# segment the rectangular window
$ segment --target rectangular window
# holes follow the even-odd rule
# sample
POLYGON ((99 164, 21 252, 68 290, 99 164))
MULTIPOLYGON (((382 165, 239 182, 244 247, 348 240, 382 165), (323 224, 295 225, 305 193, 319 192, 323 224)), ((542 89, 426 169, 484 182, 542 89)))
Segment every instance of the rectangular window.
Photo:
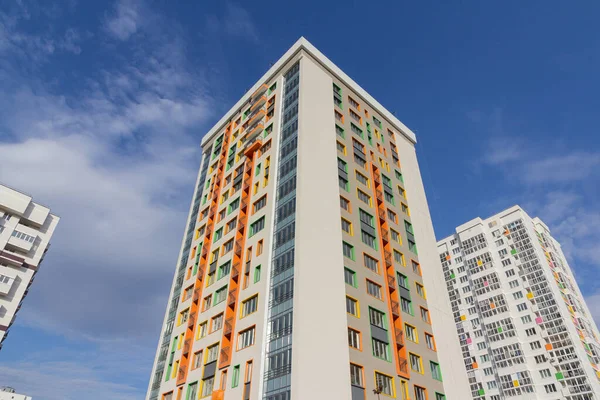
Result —
POLYGON ((427 389, 416 385, 414 387, 415 396, 415 400, 427 400, 427 389))
POLYGON ((368 178, 359 172, 357 171, 355 171, 355 175, 357 180, 362 184, 368 187, 369 187, 369 182, 368 178))
POLYGON ((214 375, 213 377, 207 378, 202 381, 202 388, 201 397, 207 397, 211 395, 213 391, 214 383, 214 375))
POLYGON ((379 311, 373 308, 369 307, 369 316, 370 324, 378 327, 387 330, 386 318, 385 313, 379 311))
POLYGON ((375 383, 377 387, 381 393, 389 396, 393 396, 394 394, 393 377, 377 372, 375 372, 375 383))
POLYGON ((412 302, 409 300, 403 297, 401 297, 401 307, 402 311, 411 315, 413 315, 412 302))
POLYGON ((258 211, 263 208, 266 204, 267 200, 267 196, 265 194, 264 196, 260 198, 260 199, 253 203, 253 211, 254 213, 258 211))
POLYGON ((197 336, 197 340, 206 336, 208 332, 208 323, 209 322, 205 321, 199 325, 198 333, 197 336))
POLYGON ((354 110, 349 109, 349 113, 352 118, 359 123, 361 123, 361 119, 360 115, 353 111, 354 110))
POLYGON ((384 191, 384 197, 386 201, 393 205, 395 204, 394 197, 391 193, 390 195, 389 193, 384 191))
POLYGON ((339 186, 342 190, 349 191, 349 180, 344 177, 340 175, 339 177, 338 175, 338 180, 339 186))
POLYGON ((440 366, 439 364, 432 361, 430 361, 430 366, 432 377, 437 380, 442 381, 442 376, 440 366))
POLYGON ((418 295, 425 299, 426 299, 425 290, 424 286, 418 283, 416 283, 416 290, 418 295))
POLYGON ((220 279, 226 276, 230 273, 231 269, 231 261, 227 261, 227 262, 219 267, 218 275, 218 279, 220 279))
POLYGON ((374 220, 372 215, 368 213, 361 209, 359 209, 359 216, 361 221, 371 227, 375 228, 374 224, 374 220))
POLYGON ((350 347, 361 350, 360 349, 361 347, 360 332, 351 328, 348 328, 348 342, 350 347))
POLYGON ((405 323, 405 334, 407 339, 413 342, 418 343, 418 336, 416 328, 413 326, 405 323))
POLYGON ((227 241, 223 246, 223 254, 227 254, 229 252, 233 249, 234 242, 232 238, 231 240, 227 241))
POLYGON ((211 329, 210 331, 211 333, 221 329, 223 324, 223 313, 220 313, 211 319, 211 329))
POLYGON ((387 215, 389 220, 395 223, 397 223, 397 214, 392 211, 388 209, 387 211, 387 215))
POLYGON ((361 238, 362 242, 374 249, 377 250, 377 238, 369 233, 363 230, 361 230, 361 238))
POLYGON ((264 229, 265 225, 265 218, 264 216, 262 217, 250 225, 250 237, 263 229, 264 229))
POLYGON ((237 222, 237 218, 235 218, 233 219, 227 223, 226 227, 226 231, 227 233, 230 232, 236 228, 237 222))
POLYGON ((372 338, 372 343, 373 355, 378 358, 388 361, 390 360, 389 357, 389 347, 388 343, 372 338))
POLYGON ((411 353, 409 353, 409 358, 411 369, 416 372, 423 373, 422 365, 421 361, 421 357, 415 354, 411 353))
POLYGON ((216 361, 218 356, 219 349, 219 345, 218 343, 211 346, 210 346, 206 349, 207 353, 206 365, 207 364, 216 361))
POLYGON ((240 198, 238 197, 237 199, 233 200, 230 204, 228 209, 228 213, 230 213, 237 209, 239 206, 240 202, 240 198))
POLYGON ((433 335, 426 333, 425 334, 425 338, 427 346, 430 350, 436 351, 436 348, 434 339, 433 335))
POLYGON ((240 365, 236 365, 233 369, 232 380, 232 388, 238 387, 239 383, 240 365))
POLYGON ((366 267, 376 273, 378 273, 378 260, 375 259, 366 254, 363 254, 364 262, 365 267, 366 267))
POLYGON ((349 97, 348 98, 350 105, 358 110, 360 110, 360 106, 353 98, 349 97))
POLYGON ((255 328, 254 326, 250 328, 242 331, 238 334, 237 351, 238 349, 238 351, 251 346, 254 344, 255 336, 255 328))
POLYGON ((399 286, 407 290, 410 290, 409 281, 408 282, 408 277, 400 273, 397 273, 397 278, 399 286))
MULTIPOLYGON (((344 129, 339 126, 336 123, 335 129, 336 127, 336 134, 341 137, 344 138, 345 136, 344 129)), ((337 115, 336 116, 337 118, 337 115)))
POLYGON ((259 265, 255 267, 254 276, 254 283, 256 283, 260 281, 261 275, 261 266, 259 265))
POLYGON ((370 196, 359 189, 357 189, 357 194, 359 199, 366 204, 370 206, 371 206, 371 198, 370 196))
POLYGON ((215 291, 214 296, 214 304, 212 305, 216 305, 222 302, 226 299, 227 295, 227 286, 225 286, 215 291))
POLYGON ((420 266, 421 265, 413 260, 411 260, 411 261, 413 272, 419 276, 423 276, 422 275, 420 266))
POLYGON ((352 235, 352 226, 351 222, 343 218, 341 220, 341 227, 343 231, 351 235, 352 235))
POLYGON ((348 211, 350 211, 350 202, 346 199, 340 196, 340 207, 345 210, 348 211))
POLYGON ((354 247, 351 245, 345 242, 343 242, 343 254, 344 256, 353 260, 354 260, 354 247))
POLYGON ((346 155, 346 146, 338 141, 336 141, 336 146, 338 151, 342 153, 344 155, 346 155))
POLYGON ((400 244, 402 244, 401 238, 399 234, 399 233, 392 229, 390 229, 390 232, 392 240, 400 244))
POLYGON ((202 307, 202 311, 206 311, 206 310, 210 309, 212 302, 212 294, 207 296, 203 299, 202 307))
POLYGON ((379 285, 369 280, 366 280, 367 291, 370 295, 379 299, 382 300, 382 287, 379 285))
POLYGON ((192 369, 195 369, 200 367, 202 362, 202 357, 203 353, 201 349, 200 351, 194 353, 192 364, 192 369))
POLYGON ((346 307, 347 313, 357 317, 359 317, 359 307, 358 302, 354 299, 350 297, 346 296, 346 307))
POLYGON ((420 307, 420 311, 421 317, 424 322, 431 323, 430 318, 429 311, 426 309, 422 307, 420 307))
POLYGON ((350 364, 351 385, 360 387, 364 387, 363 373, 363 369, 362 367, 355 364, 350 364))
POLYGON ((214 235, 213 242, 216 242, 222 237, 223 233, 223 228, 219 228, 215 233, 214 235))
POLYGON ((255 295, 243 301, 242 302, 242 311, 241 318, 242 318, 255 312, 256 312, 258 303, 258 295, 255 295))
POLYGON ((356 273, 348 268, 344 268, 344 277, 345 283, 351 286, 356 287, 357 287, 356 277, 356 273))

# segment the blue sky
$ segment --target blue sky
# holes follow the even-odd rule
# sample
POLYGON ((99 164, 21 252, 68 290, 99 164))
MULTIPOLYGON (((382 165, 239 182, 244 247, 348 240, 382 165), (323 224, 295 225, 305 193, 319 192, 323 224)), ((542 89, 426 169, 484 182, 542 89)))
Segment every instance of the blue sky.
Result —
POLYGON ((591 1, 419 2, 275 2, 190 1, 176 6, 166 0, 68 1, 0 1, 0 181, 30 193, 62 217, 51 249, 0 355, 0 385, 10 385, 38 400, 103 399, 140 399, 144 396, 199 161, 201 136, 302 34, 417 133, 421 167, 438 238, 450 234, 453 227, 477 216, 487 216, 516 203, 544 219, 562 242, 595 316, 600 318, 600 211, 599 198, 600 142, 595 122, 599 101, 600 37, 596 26, 600 3, 591 1))

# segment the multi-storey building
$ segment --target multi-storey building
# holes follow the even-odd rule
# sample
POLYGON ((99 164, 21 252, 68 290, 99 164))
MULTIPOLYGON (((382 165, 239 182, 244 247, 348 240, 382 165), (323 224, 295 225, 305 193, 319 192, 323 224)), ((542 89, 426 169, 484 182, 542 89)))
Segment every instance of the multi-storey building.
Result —
POLYGON ((456 233, 438 242, 438 249, 446 280, 473 399, 479 400, 522 399, 552 399, 587 400, 600 399, 599 367, 600 347, 598 331, 559 244, 551 235, 547 226, 537 218, 530 218, 518 205, 484 220, 477 218, 456 228, 456 233))
POLYGON ((16 393, 15 389, 10 387, 4 387, 0 388, 0 400, 32 400, 32 397, 16 393))
POLYGON ((8 331, 21 307, 23 301, 27 294, 42 260, 49 247, 49 242, 59 220, 57 216, 51 214, 49 208, 33 202, 31 197, 5 186, 0 185, 0 347, 8 335, 8 331))
POLYGON ((470 396, 436 248, 435 239, 416 158, 414 134, 309 43, 301 38, 202 139, 203 157, 146 399, 163 400, 207 398, 218 399, 313 400, 395 398, 421 400, 463 399, 470 396))

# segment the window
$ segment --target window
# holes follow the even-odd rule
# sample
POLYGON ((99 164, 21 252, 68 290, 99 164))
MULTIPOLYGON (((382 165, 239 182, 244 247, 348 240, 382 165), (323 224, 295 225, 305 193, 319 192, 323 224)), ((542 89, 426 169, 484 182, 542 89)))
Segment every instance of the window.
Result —
POLYGON ((184 324, 187 320, 189 316, 189 308, 182 311, 179 316, 179 320, 178 325, 184 324))
POLYGON ((381 300, 383 299, 381 286, 369 280, 366 280, 367 292, 372 296, 377 298, 381 300))
POLYGON ((397 214, 392 211, 389 208, 387 211, 387 215, 389 220, 395 223, 397 223, 397 214))
POLYGON ((543 369, 545 370, 540 370, 540 374, 541 378, 547 378, 551 377, 551 373, 549 369, 543 369))
POLYGON ((420 264, 416 262, 413 260, 411 260, 412 268, 414 273, 420 276, 422 275, 421 272, 420 264))
POLYGON ((211 333, 216 331, 222 328, 223 322, 223 313, 217 315, 211 319, 211 333))
POLYGON ((393 195, 385 191, 384 192, 384 197, 386 201, 393 205, 395 204, 394 197, 393 195))
POLYGON ((410 289, 409 284, 408 277, 400 273, 397 273, 397 278, 399 286, 407 290, 409 290, 410 289))
POLYGON ((517 305, 517 309, 519 312, 523 312, 523 311, 527 310, 527 305, 526 303, 522 303, 517 305))
POLYGON ((418 283, 416 283, 416 290, 418 295, 425 299, 426 298, 424 286, 418 283))
POLYGON ((382 124, 380 120, 374 116, 373 115, 373 120, 374 124, 378 126, 380 128, 382 128, 382 124))
POLYGON ((218 356, 219 344, 217 343, 207 348, 207 355, 206 364, 216 361, 218 356))
POLYGON ((509 287, 511 288, 515 288, 519 286, 519 284, 518 280, 514 280, 509 282, 509 287))
POLYGON ((420 311, 421 317, 423 321, 430 324, 431 323, 429 311, 425 308, 424 307, 420 307, 420 311))
POLYGON ((515 275, 515 273, 514 269, 509 269, 511 270, 507 270, 505 273, 507 277, 510 277, 515 275))
POLYGON ((488 381, 487 384, 487 388, 490 390, 497 388, 497 382, 495 381, 488 381))
POLYGON ((442 381, 442 377, 441 370, 439 364, 432 361, 430 361, 430 366, 432 377, 437 380, 442 381))
POLYGON ((202 311, 206 311, 207 310, 211 307, 212 299, 212 294, 207 296, 203 299, 202 307, 202 311))
POLYGON ((351 328, 348 328, 348 342, 350 347, 361 350, 360 349, 361 347, 360 332, 351 328))
POLYGON ((258 295, 255 295, 243 301, 242 302, 242 311, 241 318, 242 318, 255 312, 256 312, 258 303, 258 295))
POLYGON ((237 222, 237 218, 235 218, 233 219, 227 223, 226 228, 226 232, 230 232, 236 228, 237 222))
POLYGON ((400 235, 399 234, 399 233, 392 229, 390 229, 391 236, 392 240, 400 244, 402 244, 400 235))
POLYGON ((344 155, 346 155, 346 146, 342 143, 338 141, 336 141, 336 146, 338 151, 340 152, 344 155))
POLYGON ((194 353, 192 364, 192 369, 195 369, 200 367, 202 362, 202 357, 203 353, 201 349, 200 351, 194 353))
POLYGON ((356 287, 357 287, 356 278, 356 273, 348 268, 344 268, 344 277, 345 283, 351 286, 356 287))
POLYGON ((401 208, 402 212, 408 215, 410 215, 409 209, 407 205, 403 203, 401 203, 401 208))
POLYGON ((373 355, 378 358, 388 361, 390 360, 389 357, 389 347, 388 343, 386 343, 377 339, 373 338, 372 339, 372 343, 373 355))
POLYGON ((373 308, 369 307, 369 314, 370 324, 378 327, 383 329, 387 329, 386 322, 386 318, 384 313, 377 310, 373 308))
POLYGON ((371 197, 359 189, 357 189, 357 192, 359 200, 370 206, 371 204, 371 197))
POLYGON ((412 224, 407 221, 404 221, 405 229, 407 233, 414 234, 414 233, 413 229, 412 224))
POLYGON ((376 237, 365 231, 361 229, 361 239, 363 243, 376 250, 377 250, 377 241, 376 237))
POLYGON ((432 350, 436 351, 436 348, 434 339, 433 335, 426 333, 425 334, 425 339, 427 346, 430 350, 432 350))
POLYGON ((207 397, 211 395, 213 391, 214 383, 214 377, 215 376, 204 379, 202 382, 202 388, 201 397, 207 397))
POLYGON ((376 273, 378 273, 378 260, 375 259, 366 254, 363 255, 364 259, 364 266, 376 273))
POLYGON ((415 354, 411 353, 409 353, 409 358, 411 369, 416 372, 423 373, 421 359, 421 357, 415 354))
POLYGON ((256 212, 263 208, 266 204, 267 200, 267 196, 265 194, 264 196, 260 198, 260 199, 253 203, 253 207, 254 211, 252 212, 256 212))
POLYGON ((359 136, 359 137, 364 138, 363 133, 363 131, 355 125, 356 124, 351 123, 351 128, 352 132, 359 136))
MULTIPOLYGON (((343 138, 345 137, 344 131, 345 130, 336 124, 335 129, 336 127, 336 134, 343 138)), ((336 117, 338 117, 337 113, 336 111, 336 117)), ((341 118, 341 113, 340 116, 341 118)))
POLYGON ((532 336, 536 334, 536 332, 535 328, 528 328, 530 329, 526 329, 526 331, 525 331, 527 336, 532 336))
POLYGON ((226 276, 230 273, 231 267, 231 261, 227 261, 227 262, 219 267, 218 278, 219 279, 220 279, 226 276))
POLYGON ((352 226, 351 222, 343 218, 341 220, 341 226, 343 231, 351 235, 352 235, 352 226))
POLYGON ((358 110, 360 110, 360 106, 353 98, 349 97, 348 98, 350 105, 358 110))
POLYGON ((213 306, 214 305, 216 305, 222 302, 226 299, 227 295, 227 286, 225 286, 215 291, 214 302, 213 306))
POLYGON ((532 321, 532 319, 530 315, 526 315, 522 317, 521 316, 521 320, 523 324, 531 323, 532 321))
POLYGON ((261 266, 259 265, 255 267, 254 276, 254 283, 256 283, 260 281, 261 275, 261 266))
POLYGON ((232 382, 232 388, 238 387, 239 381, 240 365, 236 365, 233 369, 232 382))
POLYGON ((545 355, 541 354, 543 355, 538 355, 534 357, 535 360, 537 364, 540 364, 546 362, 546 358, 545 355))
POLYGON ((248 347, 252 346, 254 344, 255 334, 255 328, 254 326, 250 328, 242 331, 238 334, 237 350, 241 350, 248 347))
POLYGON ((250 236, 251 236, 262 230, 265 226, 265 218, 264 216, 262 217, 250 225, 250 236))
POLYGON ((359 172, 357 171, 355 171, 355 175, 358 181, 362 184, 368 187, 369 183, 368 178, 359 172))
POLYGON ((234 242, 232 238, 231 240, 227 241, 223 246, 223 254, 226 254, 233 249, 233 246, 234 242))
POLYGON ((390 396, 394 396, 393 377, 377 372, 375 372, 375 383, 378 390, 382 393, 390 396))
POLYGON ((402 311, 411 315, 413 315, 412 302, 409 300, 403 297, 401 297, 401 307, 402 311))
POLYGON ((259 256, 262 254, 264 246, 264 242, 261 238, 261 240, 259 240, 257 244, 256 255, 259 256))
POLYGON ((228 209, 228 213, 230 213, 238 208, 240 203, 240 198, 238 197, 237 199, 233 200, 230 204, 228 209))
POLYGON ((405 334, 408 340, 409 340, 413 342, 418 343, 418 336, 416 328, 414 326, 407 324, 405 324, 405 334))
POLYGON ((219 228, 215 233, 214 235, 213 242, 217 242, 223 235, 223 228, 219 228))
POLYGON ((199 324, 199 328, 197 336, 197 340, 198 339, 205 337, 207 333, 208 329, 208 325, 207 321, 202 322, 204 323, 199 324))
POLYGON ((487 346, 486 342, 481 342, 477 343, 477 346, 478 350, 483 350, 487 348, 487 346))
POLYGON ((346 307, 347 313, 352 315, 356 317, 359 317, 359 306, 357 300, 347 296, 346 299, 346 307))
POLYGON ((340 207, 345 210, 348 211, 350 211, 349 201, 344 198, 340 196, 340 207))
POLYGON ((218 217, 218 221, 219 221, 223 220, 226 216, 226 209, 224 209, 220 211, 218 217))
POLYGON ((557 392, 557 390, 555 384, 547 384, 549 385, 544 385, 544 390, 545 388, 546 393, 553 393, 557 392))
POLYGON ((354 247, 351 245, 345 242, 343 242, 343 254, 344 256, 353 260, 354 260, 354 247))
POLYGON ((372 215, 368 213, 361 209, 359 209, 359 216, 361 221, 369 226, 374 228, 374 220, 372 215))
POLYGON ((351 109, 349 109, 349 113, 352 118, 356 121, 360 123, 361 123, 361 119, 360 115, 355 112, 351 109))
POLYGON ((350 364, 351 385, 362 387, 364 387, 363 374, 363 369, 362 367, 355 364, 350 364))
POLYGON ((395 261, 403 266, 405 266, 405 262, 404 255, 396 250, 394 248, 393 252, 395 261))

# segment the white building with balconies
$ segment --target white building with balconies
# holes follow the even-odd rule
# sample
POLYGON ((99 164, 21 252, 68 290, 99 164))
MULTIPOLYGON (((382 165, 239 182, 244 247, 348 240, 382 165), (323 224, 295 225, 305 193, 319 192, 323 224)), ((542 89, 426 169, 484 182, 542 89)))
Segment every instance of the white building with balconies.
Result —
POLYGON ((59 220, 57 216, 50 213, 50 209, 34 202, 30 196, 0 184, 0 348, 26 296, 45 253, 49 247, 49 242, 59 220))

